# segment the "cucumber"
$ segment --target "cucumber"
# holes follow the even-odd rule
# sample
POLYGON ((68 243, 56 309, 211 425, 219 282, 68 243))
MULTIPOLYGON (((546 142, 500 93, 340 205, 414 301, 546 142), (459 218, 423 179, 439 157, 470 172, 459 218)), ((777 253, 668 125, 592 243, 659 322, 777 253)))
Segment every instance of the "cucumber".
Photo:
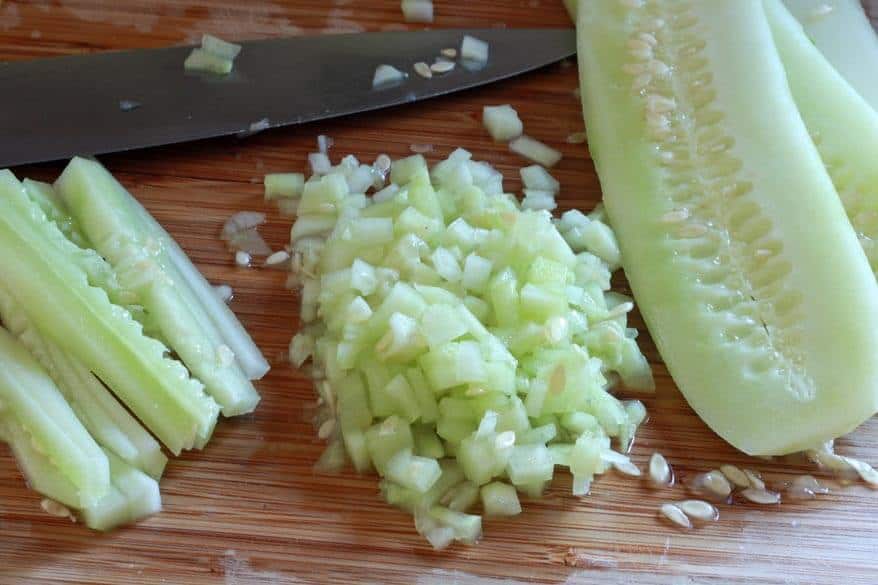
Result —
POLYGON ((878 363, 873 359, 878 335, 878 289, 865 256, 793 100, 761 1, 755 0, 682 1, 671 3, 596 0, 580 4, 577 25, 583 105, 591 151, 602 185, 607 212, 618 236, 626 273, 651 333, 676 383, 701 418, 732 445, 751 455, 775 455, 801 450, 852 430, 878 410, 878 363))
POLYGON ((3 405, 5 416, 11 417, 26 435, 34 450, 40 452, 71 484, 76 495, 77 504, 83 506, 93 505, 108 493, 110 482, 110 472, 107 458, 86 430, 44 369, 6 329, 0 327, 0 401, 3 405))
POLYGON ((184 279, 178 277, 166 248, 167 244, 154 235, 148 223, 141 218, 123 187, 97 162, 77 157, 72 159, 56 183, 58 192, 97 250, 113 267, 121 284, 136 294, 151 320, 185 364, 205 385, 206 390, 222 407, 224 416, 234 416, 251 412, 259 402, 259 396, 235 359, 234 351, 226 344, 206 310, 190 291, 184 279))
POLYGON ((34 327, 13 297, 0 288, 0 317, 8 329, 45 369, 52 378, 82 424, 99 444, 130 464, 143 470, 152 477, 159 478, 167 462, 159 444, 113 396, 110 392, 84 365, 55 343, 48 340, 34 327))
POLYGON ((67 240, 58 229, 26 195, 24 188, 9 171, 0 171, 0 247, 6 252, 0 260, 4 275, 2 284, 42 335, 65 349, 98 376, 173 453, 202 444, 210 436, 217 419, 218 407, 212 399, 204 394, 201 384, 190 377, 182 364, 166 356, 167 348, 157 341, 143 335, 141 327, 124 308, 110 302, 105 290, 89 283, 88 274, 79 261, 82 250, 67 240))
POLYGON ((878 68, 878 37, 859 0, 833 0, 829 2, 822 0, 784 0, 785 5, 801 23, 812 41, 838 71, 874 109, 878 109, 878 77, 875 72, 878 68))
POLYGON ((19 468, 32 489, 58 503, 74 509, 89 528, 100 531, 107 531, 121 525, 134 522, 160 511, 161 501, 158 482, 139 470, 129 465, 108 451, 104 452, 109 464, 110 487, 101 498, 87 505, 83 505, 78 496, 77 489, 70 481, 50 460, 47 456, 36 449, 24 428, 8 415, 4 413, 0 418, 0 438, 9 443, 19 468))
POLYGON ((871 264, 873 271, 878 270, 878 113, 842 76, 811 42, 802 27, 779 0, 764 0, 765 8, 795 101, 837 190, 851 222, 871 264))

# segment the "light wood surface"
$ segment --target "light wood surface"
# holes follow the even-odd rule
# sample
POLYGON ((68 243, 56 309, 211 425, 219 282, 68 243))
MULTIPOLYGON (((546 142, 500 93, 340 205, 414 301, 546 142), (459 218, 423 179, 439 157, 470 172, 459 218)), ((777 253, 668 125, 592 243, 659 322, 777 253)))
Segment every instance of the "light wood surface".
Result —
MULTIPOLYGON (((303 170, 318 133, 334 138, 333 155, 353 153, 369 161, 382 152, 402 157, 413 143, 434 144, 433 161, 460 145, 503 170, 509 188, 518 190, 517 169, 523 161, 489 140, 479 121, 483 104, 510 103, 519 110, 529 133, 563 150, 565 157, 554 172, 561 182, 563 206, 590 209, 599 198, 599 186, 585 147, 565 143, 565 136, 582 129, 574 65, 566 63, 505 83, 425 103, 330 122, 268 132, 246 140, 224 139, 103 157, 103 161, 164 224, 214 283, 230 283, 235 291, 234 307, 275 367, 259 386, 264 399, 255 415, 222 422, 207 450, 172 461, 162 482, 164 512, 136 526, 103 536, 41 512, 38 496, 27 490, 8 452, 0 448, 0 580, 1 584, 36 583, 450 583, 878 583, 878 494, 860 486, 836 489, 815 501, 764 508, 748 504, 722 505, 720 521, 686 534, 657 520, 658 505, 684 496, 684 489, 652 491, 642 482, 610 473, 597 481, 589 498, 570 497, 570 477, 562 472, 544 500, 525 503, 525 513, 512 520, 487 520, 482 544, 435 552, 414 532, 410 517, 381 503, 375 476, 318 476, 311 469, 321 450, 310 421, 314 400, 309 380, 285 364, 285 348, 297 325, 297 299, 283 289, 281 272, 237 268, 217 236, 223 221, 236 210, 262 209, 261 178, 265 172, 303 170)), ((5 0, 0 7, 0 59, 18 59, 113 49, 186 43, 206 31, 236 40, 287 34, 404 28, 397 0, 278 0, 274 2, 230 0, 5 0)), ((641 338, 658 380, 657 395, 645 400, 651 416, 633 448, 633 458, 641 467, 654 449, 665 453, 681 480, 726 462, 754 467, 775 482, 810 469, 802 464, 750 460, 725 445, 703 425, 681 399, 644 330, 641 338)), ((570 26, 559 0, 436 0, 436 27, 493 26, 570 26)), ((840 443, 842 452, 878 463, 878 425, 874 420, 840 443)), ((291 222, 272 212, 264 233, 274 247, 283 245, 291 222)), ((14 169, 20 177, 55 178, 60 164, 14 169)))

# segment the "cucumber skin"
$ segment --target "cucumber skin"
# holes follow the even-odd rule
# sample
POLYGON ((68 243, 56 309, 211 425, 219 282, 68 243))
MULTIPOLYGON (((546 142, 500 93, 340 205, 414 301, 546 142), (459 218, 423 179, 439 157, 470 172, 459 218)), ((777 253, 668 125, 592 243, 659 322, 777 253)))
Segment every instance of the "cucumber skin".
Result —
POLYGON ((878 373, 873 352, 878 343, 878 293, 874 278, 793 101, 759 0, 718 0, 693 7, 709 23, 705 56, 711 61, 720 108, 727 116, 726 128, 736 129, 734 156, 759 163, 743 169, 756 184, 764 211, 784 237, 784 255, 793 260, 793 270, 787 277, 792 288, 803 293, 806 318, 803 347, 806 371, 816 382, 816 396, 804 401, 786 393, 783 387, 767 388, 758 377, 744 375, 741 347, 733 346, 720 350, 718 332, 696 305, 692 276, 675 264, 659 219, 673 208, 653 195, 663 186, 650 141, 646 140, 641 108, 626 78, 619 84, 627 36, 619 27, 618 2, 597 0, 579 6, 578 36, 583 105, 591 152, 601 180, 608 214, 620 240, 625 270, 649 329, 673 377, 693 408, 717 433, 742 451, 756 455, 773 455, 797 451, 852 430, 878 410, 878 373), (843 290, 829 289, 829 283, 846 283, 843 290))

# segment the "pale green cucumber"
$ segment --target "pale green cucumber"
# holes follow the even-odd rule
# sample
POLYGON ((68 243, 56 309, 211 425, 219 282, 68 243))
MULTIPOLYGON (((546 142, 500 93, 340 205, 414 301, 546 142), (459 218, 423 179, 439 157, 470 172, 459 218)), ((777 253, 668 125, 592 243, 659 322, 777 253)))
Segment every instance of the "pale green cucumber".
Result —
POLYGON ((140 468, 153 477, 160 477, 167 462, 159 444, 84 365, 56 344, 43 337, 31 323, 17 302, 0 285, 0 317, 8 329, 30 352, 48 372, 83 425, 99 444, 133 466, 140 468))
POLYGON ((629 2, 597 0, 579 5, 578 35, 583 104, 591 151, 602 185, 607 211, 620 241, 626 272, 644 317, 671 374, 693 408, 722 437, 748 454, 767 455, 797 451, 852 430, 878 410, 878 363, 873 358, 878 335, 878 290, 866 258, 795 104, 760 0, 660 1, 629 2))
POLYGON ((238 363, 249 379, 254 380, 260 379, 269 371, 270 367, 267 361, 236 316, 224 301, 218 297, 213 287, 193 264, 186 254, 169 234, 135 198, 98 163, 76 158, 77 164, 90 163, 91 169, 101 174, 106 174, 105 179, 113 182, 116 188, 113 194, 120 204, 125 203, 126 212, 131 214, 132 221, 136 221, 136 229, 144 234, 148 232, 161 246, 163 254, 159 259, 163 269, 181 289, 181 293, 190 307, 199 305, 211 320, 226 345, 230 347, 238 363))
POLYGON ((134 522, 161 510, 161 502, 158 482, 141 471, 130 466, 107 450, 105 454, 109 462, 111 483, 105 495, 91 505, 83 506, 79 501, 76 487, 52 463, 45 455, 35 449, 29 436, 22 426, 7 415, 0 416, 0 437, 8 442, 16 459, 18 466, 30 487, 47 498, 73 509, 89 528, 105 532, 119 526, 134 522))
POLYGON ((46 372, 21 343, 16 340, 6 329, 0 327, 0 400, 3 404, 5 416, 11 416, 28 435, 34 447, 45 455, 73 485, 78 493, 78 501, 81 506, 92 505, 105 495, 109 489, 110 475, 109 466, 105 455, 86 430, 46 372))
POLYGON ((210 317, 175 271, 166 269, 171 263, 162 241, 155 237, 130 204, 128 194, 98 162, 74 157, 56 183, 58 191, 89 239, 114 268, 121 285, 138 295, 138 300, 170 346, 222 407, 224 415, 231 416, 252 412, 259 400, 258 394, 235 360, 234 352, 223 340, 210 317))
POLYGON ((874 109, 878 110, 878 36, 864 11, 860 0, 783 0, 787 7, 802 24, 811 40, 837 70, 874 109))
POLYGON ((841 75, 810 41, 801 26, 779 0, 765 0, 764 4, 776 43, 785 67, 788 80, 796 103, 838 192, 850 220, 865 251, 873 270, 878 270, 878 110, 873 109, 841 75))
POLYGON ((133 320, 128 311, 110 302, 104 290, 90 285, 86 273, 76 261, 80 249, 68 241, 53 223, 26 197, 24 188, 9 171, 0 171, 0 246, 5 252, 0 263, 6 288, 41 334, 65 349, 98 376, 173 453, 192 447, 210 435, 217 418, 218 408, 215 402, 204 394, 201 384, 190 377, 182 364, 165 356, 167 349, 160 343, 143 335, 139 324, 133 320))

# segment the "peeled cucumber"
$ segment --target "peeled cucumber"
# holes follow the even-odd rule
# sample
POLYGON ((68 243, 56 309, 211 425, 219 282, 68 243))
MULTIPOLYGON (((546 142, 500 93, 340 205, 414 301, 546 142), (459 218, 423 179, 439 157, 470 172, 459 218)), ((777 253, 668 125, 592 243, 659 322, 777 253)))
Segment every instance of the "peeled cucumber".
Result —
POLYGON ((878 67, 878 36, 865 12, 860 0, 784 0, 785 5, 802 24, 812 42, 838 71, 873 108, 878 109, 878 77, 875 72, 878 67))
POLYGON ((844 78, 811 42, 802 27, 779 0, 764 0, 765 8, 796 104, 841 198, 842 202, 873 269, 878 271, 878 113, 844 78))
POLYGON ((878 290, 867 260, 796 107, 760 0, 681 1, 669 3, 596 0, 580 4, 577 25, 583 105, 591 152, 601 181, 607 212, 618 237, 626 273, 653 338, 678 386, 701 418, 732 445, 751 455, 773 455, 797 451, 848 432, 878 411, 878 362, 873 358, 878 336, 878 290))

